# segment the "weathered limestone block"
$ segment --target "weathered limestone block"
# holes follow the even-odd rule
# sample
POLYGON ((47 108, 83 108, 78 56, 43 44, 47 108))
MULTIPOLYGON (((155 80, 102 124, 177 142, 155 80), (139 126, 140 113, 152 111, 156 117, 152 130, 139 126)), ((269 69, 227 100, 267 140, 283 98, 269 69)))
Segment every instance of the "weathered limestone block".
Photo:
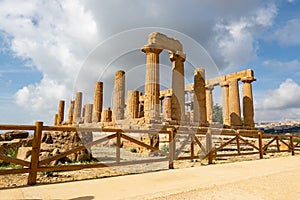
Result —
POLYGON ((167 36, 161 33, 157 32, 152 32, 154 33, 150 33, 148 37, 148 44, 147 44, 143 47, 151 47, 161 49, 166 49, 171 51, 179 55, 183 55, 183 48, 181 42, 173 38, 167 36))
MULTIPOLYGON (((83 146, 81 145, 86 144, 84 140, 90 139, 90 133, 84 134, 86 133, 68 132, 52 131, 54 132, 43 132, 42 137, 41 151, 40 160, 42 157, 53 156, 62 153, 76 147, 83 146), (88 137, 85 136, 88 135, 88 137)), ((60 162, 83 161, 87 161, 91 159, 92 157, 90 152, 86 149, 82 150, 84 151, 77 152, 60 159, 57 161, 52 162, 51 165, 54 165, 60 162)))
POLYGON ((7 131, 9 132, 1 133, 0 136, 0 141, 10 141, 16 139, 24 139, 28 137, 29 136, 29 132, 25 131, 7 131))
POLYGON ((101 117, 101 122, 111 122, 112 120, 112 112, 110 108, 111 107, 106 108, 108 109, 102 110, 101 117))
POLYGON ((139 100, 140 92, 135 90, 129 90, 128 92, 127 103, 127 107, 128 113, 130 118, 134 119, 139 117, 139 100))
POLYGON ((32 147, 20 147, 18 148, 17 157, 15 158, 23 160, 28 160, 29 156, 31 155, 32 147))
POLYGON ((195 123, 199 123, 199 125, 202 125, 207 124, 207 117, 206 102, 206 98, 205 79, 205 69, 203 68, 196 68, 194 72, 194 92, 193 101, 194 99, 192 106, 193 104, 193 110, 194 110, 193 114, 194 114, 193 120, 195 123))
POLYGON ((170 94, 165 96, 164 105, 164 118, 168 120, 171 120, 171 112, 172 114, 171 105, 172 103, 171 98, 172 100, 172 95, 170 94))

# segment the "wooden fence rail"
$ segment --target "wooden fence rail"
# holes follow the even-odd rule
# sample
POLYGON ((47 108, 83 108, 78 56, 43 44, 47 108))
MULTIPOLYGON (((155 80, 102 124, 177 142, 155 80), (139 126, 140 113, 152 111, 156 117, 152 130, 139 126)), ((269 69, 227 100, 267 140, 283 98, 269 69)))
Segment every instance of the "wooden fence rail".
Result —
POLYGON ((300 136, 290 135, 279 135, 265 134, 261 131, 251 130, 213 129, 215 128, 200 127, 197 129, 189 129, 181 131, 176 131, 175 127, 170 127, 165 130, 155 131, 157 130, 130 130, 118 129, 73 127, 63 126, 44 126, 42 122, 36 122, 34 126, 30 125, 0 125, 0 130, 30 130, 34 131, 31 155, 31 161, 22 160, 4 155, 0 155, 0 160, 20 165, 24 168, 20 169, 0 169, 0 175, 29 173, 27 181, 28 185, 35 185, 37 180, 37 172, 60 171, 65 171, 78 170, 86 168, 99 168, 117 166, 121 166, 156 162, 169 161, 169 169, 174 169, 174 160, 183 160, 199 158, 207 158, 209 164, 213 164, 213 158, 258 154, 261 160, 266 153, 289 152, 294 155, 296 151, 300 151, 300 136), (105 137, 47 158, 40 160, 41 140, 43 131, 100 132, 113 133, 105 137), (108 163, 83 164, 56 166, 49 166, 49 163, 69 155, 102 143, 112 139, 116 139, 116 162, 108 163), (130 142, 142 147, 158 153, 164 157, 153 159, 148 159, 133 161, 122 161, 120 149, 122 139, 130 142), (126 134, 127 133, 168 134, 168 153, 157 148, 136 139, 126 134), (188 146, 190 153, 188 156, 180 156, 188 146), (227 153, 225 147, 233 149, 233 152, 227 153), (281 145, 285 146, 288 149, 281 149, 281 145), (196 146, 198 146, 199 152, 195 152, 196 146), (221 138, 221 142, 214 141, 221 138))

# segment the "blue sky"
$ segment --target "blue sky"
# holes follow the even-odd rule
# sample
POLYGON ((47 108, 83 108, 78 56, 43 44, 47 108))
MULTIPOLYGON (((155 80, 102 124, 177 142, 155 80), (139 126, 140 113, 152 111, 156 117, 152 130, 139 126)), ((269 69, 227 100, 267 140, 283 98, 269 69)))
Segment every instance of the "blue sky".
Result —
MULTIPOLYGON (((300 120, 300 4, 299 0, 278 0, 270 1, 248 0, 235 0, 221 1, 213 0, 161 1, 157 0, 149 1, 124 1, 120 0, 106 1, 89 0, 41 1, 1 0, 0 6, 0 123, 18 123, 31 124, 37 120, 42 120, 51 125, 59 99, 64 99, 68 102, 73 97, 76 80, 93 49, 105 46, 105 57, 113 57, 118 45, 129 45, 125 38, 124 43, 113 43, 111 38, 121 32, 138 28, 155 27, 184 34, 202 46, 212 58, 220 74, 230 73, 250 68, 254 70, 257 81, 253 83, 253 88, 255 103, 255 121, 275 121, 300 120)), ((144 54, 138 51, 134 51, 137 58, 144 62, 144 54)), ((119 59, 130 66, 130 57, 119 59)), ((186 52, 190 51, 191 46, 183 43, 186 52)), ((83 76, 82 82, 88 81, 91 77, 83 76)), ((220 98, 216 93, 214 102, 219 102, 220 98)), ((97 66, 104 69, 102 62, 98 61, 97 66)), ((86 96, 85 103, 89 103, 91 97, 86 96)), ((209 71, 212 66, 204 66, 209 71)), ((147 33, 144 37, 146 44, 147 33)), ((115 62, 117 66, 122 65, 115 62)))

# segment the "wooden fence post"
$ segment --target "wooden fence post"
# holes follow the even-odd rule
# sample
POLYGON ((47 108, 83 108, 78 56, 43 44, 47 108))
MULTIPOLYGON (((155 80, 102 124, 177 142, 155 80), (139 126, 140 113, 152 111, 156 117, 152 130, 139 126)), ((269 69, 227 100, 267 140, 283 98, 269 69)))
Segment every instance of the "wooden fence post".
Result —
POLYGON ((240 138, 239 132, 237 133, 238 135, 236 137, 237 147, 238 155, 242 154, 241 153, 240 146, 239 136, 240 138))
POLYGON ((212 143, 212 136, 211 129, 208 129, 206 135, 206 150, 208 154, 208 164, 212 164, 213 162, 213 158, 212 143))
POLYGON ((174 164, 175 150, 176 146, 175 148, 175 136, 174 129, 172 128, 168 128, 167 131, 169 131, 169 169, 174 169, 174 164))
POLYGON ((260 131, 258 133, 259 138, 258 136, 259 148, 260 159, 263 159, 263 154, 264 154, 263 150, 263 146, 262 139, 263 133, 264 132, 260 131))
POLYGON ((43 127, 43 122, 36 122, 35 124, 36 128, 34 132, 34 136, 32 144, 31 161, 30 166, 30 170, 28 178, 28 185, 35 185, 36 183, 37 175, 39 160, 40 149, 41 143, 41 139, 43 127))
POLYGON ((194 134, 191 138, 191 159, 193 162, 194 156, 194 139, 195 135, 194 134))
POLYGON ((279 140, 279 136, 276 136, 276 143, 277 151, 280 152, 280 145, 279 140))
POLYGON ((119 163, 120 163, 120 155, 121 141, 121 134, 122 133, 118 132, 115 134, 117 135, 116 140, 116 162, 119 163))
POLYGON ((289 134, 290 142, 290 148, 293 156, 294 154, 295 156, 295 150, 294 152, 295 149, 293 141, 293 135, 291 134, 289 134))

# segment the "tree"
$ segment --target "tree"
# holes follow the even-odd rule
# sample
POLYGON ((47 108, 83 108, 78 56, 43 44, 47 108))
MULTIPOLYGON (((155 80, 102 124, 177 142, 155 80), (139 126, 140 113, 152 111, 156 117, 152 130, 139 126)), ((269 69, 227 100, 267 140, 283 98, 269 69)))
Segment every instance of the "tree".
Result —
POLYGON ((218 122, 222 124, 223 124, 223 119, 222 106, 218 105, 220 104, 215 104, 213 107, 213 122, 218 122))

